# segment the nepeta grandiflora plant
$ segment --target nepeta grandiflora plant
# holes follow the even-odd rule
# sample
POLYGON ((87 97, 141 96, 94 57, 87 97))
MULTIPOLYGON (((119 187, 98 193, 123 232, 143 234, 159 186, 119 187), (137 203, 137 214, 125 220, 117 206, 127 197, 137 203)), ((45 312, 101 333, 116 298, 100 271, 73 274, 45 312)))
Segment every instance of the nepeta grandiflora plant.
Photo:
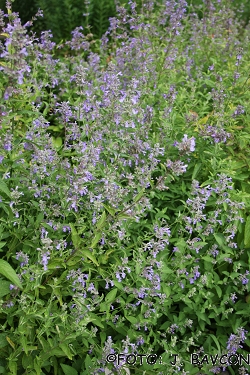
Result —
MULTIPOLYGON (((91 50, 90 36, 84 36, 81 27, 72 32, 72 40, 65 43, 74 53, 66 59, 57 59, 49 30, 38 37, 28 32, 7 1, 8 13, 6 27, 1 13, 4 41, 1 45, 1 195, 1 256, 15 268, 24 289, 2 279, 1 304, 0 364, 6 373, 15 374, 67 373, 96 374, 106 371, 108 354, 156 354, 162 358, 154 364, 131 364, 130 373, 197 374, 199 370, 190 361, 190 353, 221 354, 244 353, 242 342, 249 344, 247 337, 247 304, 243 296, 248 292, 248 257, 242 240, 237 241, 236 234, 243 231, 243 204, 233 182, 234 172, 227 158, 225 144, 232 136, 231 129, 243 111, 244 103, 237 103, 238 80, 242 60, 233 48, 245 43, 237 40, 237 27, 226 23, 224 3, 216 3, 208 9, 202 21, 188 12, 186 2, 167 1, 161 10, 154 12, 154 3, 147 1, 138 12, 135 3, 130 2, 131 13, 118 6, 118 19, 111 19, 110 28, 101 41, 100 54, 91 50), (222 72, 222 59, 228 59, 228 71, 222 72), (209 33, 215 26, 222 29, 211 37, 209 33), (205 62, 201 47, 204 40, 207 57, 205 62), (53 110, 53 121, 48 121, 49 109, 53 110), (173 366, 173 355, 179 355, 173 366), (216 45, 221 53, 215 55, 216 45)), ((200 371, 219 373, 221 366, 202 362, 200 371)), ((126 360, 112 364, 112 370, 122 373, 126 360)))

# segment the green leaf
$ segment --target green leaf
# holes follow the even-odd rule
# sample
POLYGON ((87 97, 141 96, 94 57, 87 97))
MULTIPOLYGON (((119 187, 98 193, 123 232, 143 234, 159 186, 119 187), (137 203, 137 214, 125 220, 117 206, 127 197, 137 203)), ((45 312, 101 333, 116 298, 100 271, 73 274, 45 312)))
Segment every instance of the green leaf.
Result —
POLYGON ((88 370, 93 367, 93 364, 90 356, 88 355, 90 354, 87 354, 85 360, 85 368, 88 370))
POLYGON ((118 214, 117 219, 133 219, 133 217, 130 217, 132 216, 124 213, 120 213, 122 214, 118 214))
POLYGON ((96 228, 99 230, 102 228, 104 223, 106 219, 106 213, 104 210, 103 212, 100 219, 99 220, 96 225, 96 228))
POLYGON ((103 204, 104 208, 108 211, 111 216, 115 216, 116 210, 110 206, 103 204))
POLYGON ((250 247, 250 216, 248 216, 246 222, 245 226, 244 239, 244 244, 246 247, 250 247))
POLYGON ((136 196, 134 199, 134 202, 138 202, 142 197, 145 191, 145 189, 142 189, 136 196))
POLYGON ((40 224, 44 217, 44 213, 42 212, 40 212, 37 217, 36 219, 35 226, 37 228, 39 228, 39 224, 40 224))
POLYGON ((4 193, 10 198, 11 198, 11 195, 8 187, 6 183, 1 179, 0 180, 0 191, 4 193))
POLYGON ((11 281, 11 282, 17 286, 22 290, 23 289, 19 279, 14 269, 11 267, 9 263, 1 259, 0 260, 0 274, 1 274, 11 281))
POLYGON ((71 360, 72 360, 72 354, 67 344, 63 343, 59 344, 59 346, 63 351, 67 357, 71 360))
POLYGON ((25 353, 26 354, 28 354, 27 342, 27 338, 23 335, 20 335, 20 342, 25 353))
POLYGON ((162 270, 162 273, 169 274, 173 274, 173 270, 169 268, 165 265, 164 266, 162 270))
POLYGON ((50 351, 51 349, 48 342, 45 340, 43 336, 38 336, 38 340, 39 340, 43 348, 44 352, 50 351))
POLYGON ((133 324, 136 324, 137 323, 137 319, 135 317, 131 316, 125 316, 127 320, 133 324))
POLYGON ((81 241, 81 239, 76 230, 73 224, 70 223, 71 233, 72 241, 75 248, 76 249, 78 249, 79 245, 81 241))
POLYGON ((102 343, 103 345, 106 340, 107 336, 106 332, 100 332, 101 341, 101 345, 102 343))
POLYGON ((95 249, 94 248, 98 243, 100 240, 102 236, 102 234, 103 233, 100 232, 96 233, 92 242, 90 246, 91 249, 95 249))
POLYGON ((89 250, 85 249, 86 250, 81 250, 81 254, 91 260, 92 262, 98 266, 99 266, 99 264, 96 259, 95 257, 89 250))
POLYGON ((56 138, 52 136, 52 143, 55 148, 58 149, 62 146, 62 138, 60 137, 56 137, 56 138))
POLYGON ((88 314, 91 319, 91 322, 96 325, 99 326, 99 327, 104 329, 104 327, 102 323, 100 318, 96 315, 92 313, 90 313, 88 314))
POLYGON ((64 364, 60 364, 65 375, 78 375, 78 372, 73 368, 69 366, 64 364))
POLYGON ((53 270, 54 269, 62 268, 66 268, 66 265, 63 259, 62 258, 60 259, 54 258, 56 259, 54 259, 49 263, 48 268, 49 269, 53 270))
POLYGON ((80 255, 78 255, 74 254, 73 257, 72 257, 68 260, 67 261, 67 265, 71 267, 72 266, 74 266, 81 261, 82 256, 80 255))
POLYGON ((248 294, 245 298, 247 304, 250 304, 250 294, 248 294))
POLYGON ((216 285, 215 284, 215 288, 217 292, 219 298, 221 298, 222 294, 222 291, 220 287, 216 285))
POLYGON ((105 312, 110 308, 108 306, 105 302, 101 302, 103 303, 100 303, 99 311, 101 312, 105 312))
POLYGON ((107 294, 105 298, 105 302, 110 303, 114 301, 118 290, 119 289, 115 288, 113 289, 107 294))
POLYGON ((6 295, 10 293, 10 283, 9 281, 1 280, 0 281, 0 286, 1 284, 0 293, 0 298, 1 298, 6 295))
POLYGON ((15 361, 13 360, 9 362, 9 369, 11 372, 11 374, 17 374, 17 358, 15 361))
POLYGON ((210 263, 215 259, 209 256, 203 256, 202 259, 203 260, 210 263))
POLYGON ((0 349, 8 345, 8 343, 6 339, 6 333, 0 333, 0 349))
POLYGON ((197 163, 194 168, 194 170, 192 175, 192 179, 193 181, 196 177, 202 166, 202 164, 201 163, 197 163))
POLYGON ((218 233, 215 233, 213 234, 215 238, 217 243, 222 247, 223 247, 225 242, 225 238, 222 234, 218 233))

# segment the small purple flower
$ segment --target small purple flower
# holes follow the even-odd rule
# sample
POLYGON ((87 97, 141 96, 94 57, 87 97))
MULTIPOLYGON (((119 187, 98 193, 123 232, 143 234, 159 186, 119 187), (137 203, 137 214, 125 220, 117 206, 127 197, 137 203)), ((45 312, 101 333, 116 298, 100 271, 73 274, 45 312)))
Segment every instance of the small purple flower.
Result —
POLYGON ((23 266, 28 265, 29 260, 29 256, 21 251, 19 252, 17 252, 16 255, 16 260, 17 260, 21 261, 20 266, 21 267, 25 267, 23 266))
POLYGON ((231 299, 234 304, 235 302, 235 301, 237 298, 236 293, 232 293, 230 296, 230 300, 231 299))
POLYGON ((247 333, 249 332, 245 330, 241 327, 239 328, 238 328, 236 336, 235 334, 231 334, 229 339, 227 343, 227 346, 228 354, 234 355, 240 347, 241 348, 242 348, 242 344, 241 346, 240 343, 247 339, 246 334, 247 333))
POLYGON ((178 176, 186 172, 187 166, 189 165, 184 165, 184 163, 183 162, 179 160, 172 162, 171 160, 167 160, 167 162, 166 166, 172 170, 172 172, 178 176))
POLYGON ((46 252, 42 254, 42 258, 41 262, 44 267, 44 270, 47 270, 48 261, 50 258, 50 254, 48 250, 47 252, 46 252))
POLYGON ((240 78, 240 73, 239 72, 235 72, 234 75, 234 79, 235 81, 240 78))
POLYGON ((168 328, 168 331, 172 334, 176 333, 175 332, 175 328, 176 329, 180 328, 177 326, 179 325, 173 324, 168 328))
POLYGON ((230 258, 225 257, 224 260, 225 261, 229 263, 232 263, 232 259, 230 258))
POLYGON ((187 134, 184 134, 184 136, 181 143, 180 142, 177 146, 180 152, 181 151, 187 153, 195 151, 195 139, 194 137, 188 138, 187 134))
POLYGON ((142 337, 140 337, 137 342, 137 346, 142 345, 143 345, 145 341, 144 340, 142 337))
POLYGON ((248 282, 249 280, 244 278, 243 280, 242 278, 242 284, 244 285, 248 284, 248 282))
POLYGON ((245 110, 243 106, 242 105, 238 105, 235 111, 234 112, 233 117, 240 115, 245 113, 245 110))
POLYGON ((7 306, 9 308, 14 306, 14 304, 11 300, 11 302, 9 302, 6 304, 6 308, 7 306))

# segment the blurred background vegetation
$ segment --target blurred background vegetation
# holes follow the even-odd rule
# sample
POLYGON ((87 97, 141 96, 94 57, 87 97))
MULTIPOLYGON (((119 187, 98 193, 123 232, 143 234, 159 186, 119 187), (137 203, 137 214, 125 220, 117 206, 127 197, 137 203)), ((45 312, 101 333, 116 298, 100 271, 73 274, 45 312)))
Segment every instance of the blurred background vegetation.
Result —
MULTIPOLYGON (((12 8, 14 12, 18 12, 23 23, 27 22, 35 15, 39 8, 43 10, 44 17, 35 21, 31 29, 40 35, 40 32, 44 30, 51 30, 53 36, 53 40, 57 43, 63 40, 69 40, 71 37, 71 31, 79 26, 83 26, 86 32, 90 32, 86 29, 87 25, 91 26, 90 30, 96 39, 100 39, 109 26, 109 17, 115 17, 116 13, 116 9, 115 0, 15 0, 13 2, 12 8)), ((227 0, 233 2, 234 7, 238 12, 238 16, 243 22, 243 28, 249 23, 250 15, 250 0, 227 0)), ((196 5, 198 15, 202 18, 202 12, 198 7, 201 9, 212 0, 187 0, 188 4, 196 5)), ((6 0, 0 0, 0 9, 6 10, 5 4, 6 0)), ((123 4, 129 9, 128 0, 121 0, 122 5, 123 4)), ((144 0, 135 0, 140 8, 144 0)), ((159 0, 164 4, 164 0, 159 0)))

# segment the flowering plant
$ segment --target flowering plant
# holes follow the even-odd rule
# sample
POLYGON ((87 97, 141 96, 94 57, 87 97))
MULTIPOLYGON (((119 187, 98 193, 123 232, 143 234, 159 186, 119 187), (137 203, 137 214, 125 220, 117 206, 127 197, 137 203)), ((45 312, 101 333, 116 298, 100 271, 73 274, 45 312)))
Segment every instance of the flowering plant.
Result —
POLYGON ((249 247, 250 243, 248 165, 236 148, 247 149, 248 130, 240 132, 246 126, 248 95, 246 73, 248 30, 239 38, 238 33, 239 25, 232 10, 225 1, 210 3, 201 20, 187 6, 185 1, 174 2, 170 0, 161 8, 159 3, 154 13, 154 1, 145 1, 140 11, 136 9, 136 4, 130 1, 130 12, 119 5, 117 19, 111 19, 109 30, 102 37, 99 53, 92 51, 90 43, 79 28, 72 32, 72 40, 67 42, 74 53, 68 59, 56 58, 50 32, 43 32, 40 37, 29 34, 7 2, 8 14, 0 13, 0 23, 6 40, 1 42, 0 83, 1 94, 0 195, 0 240, 1 260, 9 263, 0 263, 1 286, 0 295, 0 372, 4 374, 96 374, 111 370, 116 373, 169 374, 219 373, 227 368, 234 374, 246 374, 246 367, 232 362, 230 354, 246 354, 250 345, 248 337, 249 247), (226 362, 208 360, 206 355, 229 356, 226 362), (110 43, 113 51, 107 62, 110 43), (146 357, 145 362, 133 360, 146 357))

